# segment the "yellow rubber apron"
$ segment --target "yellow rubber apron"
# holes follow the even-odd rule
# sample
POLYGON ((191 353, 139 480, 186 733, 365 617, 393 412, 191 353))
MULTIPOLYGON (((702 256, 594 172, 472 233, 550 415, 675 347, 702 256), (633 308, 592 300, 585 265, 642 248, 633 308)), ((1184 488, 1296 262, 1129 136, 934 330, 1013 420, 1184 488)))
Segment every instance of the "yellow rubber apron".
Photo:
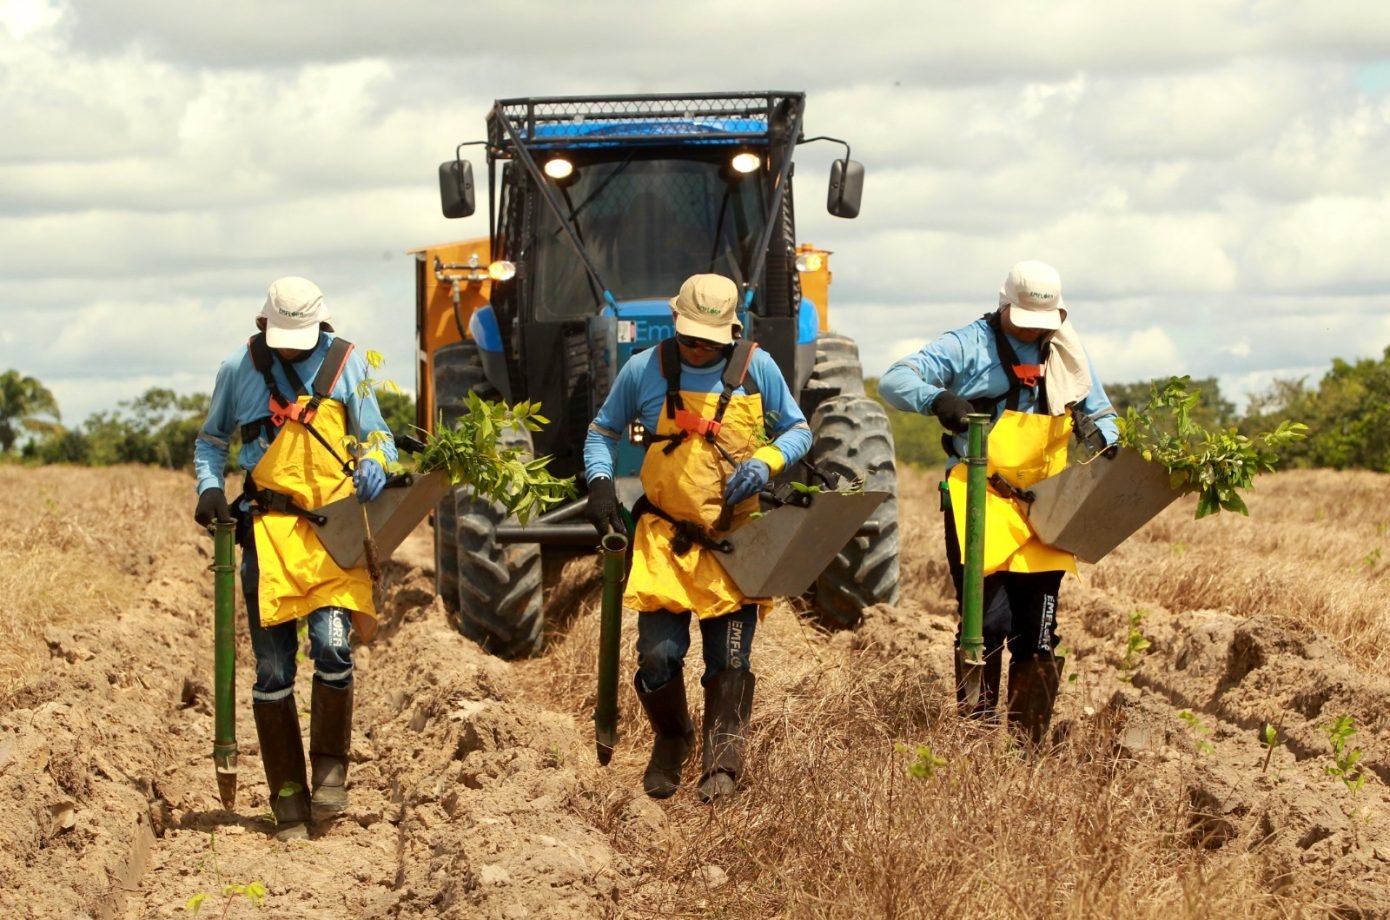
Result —
MULTIPOLYGON (((377 629, 371 579, 365 567, 343 569, 325 549, 312 525, 304 517, 291 513, 269 512, 255 515, 253 528, 260 576, 258 593, 261 625, 266 627, 300 618, 320 608, 334 605, 352 612, 353 628, 364 641, 369 641, 377 629)), ((302 424, 288 419, 251 473, 257 487, 289 495, 300 508, 313 510, 355 493, 352 478, 344 473, 339 462, 302 424)), ((342 445, 345 432, 345 411, 342 403, 324 399, 311 423, 329 445, 342 445)), ((309 396, 302 396, 298 402, 307 404, 309 396)))
MULTIPOLYGON (((640 517, 633 538, 634 561, 623 598, 624 604, 640 611, 694 611, 700 619, 725 615, 751 602, 768 608, 771 598, 746 598, 717 559, 718 552, 695 544, 679 557, 671 548, 677 530, 672 523, 652 513, 640 517)), ((700 435, 691 435, 667 454, 665 441, 649 447, 640 474, 647 499, 675 520, 697 523, 716 539, 745 525, 758 507, 756 495, 736 505, 727 531, 711 532, 723 510, 724 487, 732 470, 717 448, 700 435)), ((731 397, 717 437, 718 444, 738 463, 755 455, 767 461, 775 475, 782 467, 780 452, 774 447, 755 448, 764 425, 761 396, 740 394, 731 397)), ((681 391, 683 406, 701 418, 713 418, 720 395, 681 391)), ((658 423, 657 435, 679 434, 680 427, 663 412, 658 423)))
MULTIPOLYGON (((989 432, 987 455, 987 475, 998 473, 1011 485, 1024 489, 1065 469, 1072 422, 1070 416, 1053 416, 1005 410, 989 432)), ((1021 502, 1001 495, 990 488, 985 503, 986 525, 983 571, 985 575, 1000 571, 1019 572, 1076 571, 1074 555, 1042 543, 1033 532, 1021 502)), ((948 484, 959 545, 964 556, 965 537, 967 464, 962 462, 953 467, 948 475, 948 484)))

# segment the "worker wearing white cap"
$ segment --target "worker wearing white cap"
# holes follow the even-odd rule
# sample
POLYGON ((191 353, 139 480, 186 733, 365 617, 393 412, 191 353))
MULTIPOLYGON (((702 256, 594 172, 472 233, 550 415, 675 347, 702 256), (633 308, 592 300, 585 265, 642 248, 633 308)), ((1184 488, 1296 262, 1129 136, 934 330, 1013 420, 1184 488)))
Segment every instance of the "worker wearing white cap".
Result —
POLYGON ((322 545, 309 519, 314 510, 349 495, 369 503, 381 493, 397 453, 371 387, 362 385, 370 373, 367 362, 349 341, 335 336, 323 294, 314 283, 296 276, 274 281, 255 321, 259 331, 223 363, 216 378, 207 419, 194 446, 198 496, 195 518, 200 524, 236 519, 237 540, 242 549, 242 581, 256 666, 251 700, 279 839, 306 838, 311 806, 338 812, 347 806, 346 779, 353 704, 352 632, 369 640, 376 627, 372 583, 366 568, 341 569, 322 545), (307 775, 294 688, 299 641, 295 624, 305 619, 315 670, 311 700, 309 752, 313 773, 307 775), (242 494, 229 509, 223 482, 232 436, 239 432, 241 444, 236 463, 246 473, 242 494))
MULTIPOLYGON (((986 499, 984 607, 985 667, 976 715, 991 718, 996 714, 1005 643, 1009 649, 1007 719, 1030 750, 1045 745, 1064 660, 1056 654, 1058 593, 1065 572, 1075 572, 1074 556, 1042 543, 1029 529, 1024 511, 1011 493, 1061 471, 1067 464, 1067 442, 1073 433, 1092 450, 1105 450, 1118 439, 1115 413, 1069 319, 1057 270, 1044 262, 1024 261, 1012 266, 999 292, 997 310, 966 326, 946 333, 889 368, 880 379, 879 393, 893 408, 936 416, 949 433, 942 438, 949 457, 942 494, 948 561, 959 604, 962 596, 965 468, 958 463, 966 450, 967 414, 984 413, 993 419, 988 445, 992 489, 986 499)), ((958 700, 965 701, 958 657, 958 700)))

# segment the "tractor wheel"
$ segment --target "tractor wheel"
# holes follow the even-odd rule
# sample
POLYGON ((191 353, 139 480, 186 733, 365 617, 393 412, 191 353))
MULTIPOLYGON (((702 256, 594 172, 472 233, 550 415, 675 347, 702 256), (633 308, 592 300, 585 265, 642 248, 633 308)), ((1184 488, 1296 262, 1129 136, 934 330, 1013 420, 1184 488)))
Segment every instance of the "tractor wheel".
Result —
POLYGON ((812 390, 836 391, 830 395, 861 396, 865 394, 864 381, 858 346, 853 339, 839 333, 830 331, 821 334, 817 340, 815 366, 806 388, 812 390))
MULTIPOLYGON (((449 610, 457 616, 458 629, 489 652, 507 658, 525 657, 539 650, 543 621, 541 548, 534 544, 496 544, 495 529, 508 519, 502 505, 477 497, 463 484, 441 500, 435 516, 436 588, 449 610)), ((500 399, 498 392, 487 382, 475 343, 464 342, 439 348, 433 361, 436 402, 447 426, 461 414, 470 390, 487 399, 500 399)), ((508 429, 500 439, 503 447, 524 446, 530 454, 530 433, 508 429)))
POLYGON ((854 537, 819 576, 814 589, 813 615, 824 626, 831 629, 854 628, 861 622, 864 609, 877 603, 896 603, 899 596, 899 543, 896 468, 893 440, 888 417, 878 402, 865 396, 845 395, 828 398, 816 410, 811 421, 814 440, 810 455, 811 462, 828 475, 838 475, 843 482, 862 481, 865 491, 888 491, 889 496, 871 516, 881 525, 878 534, 854 537))

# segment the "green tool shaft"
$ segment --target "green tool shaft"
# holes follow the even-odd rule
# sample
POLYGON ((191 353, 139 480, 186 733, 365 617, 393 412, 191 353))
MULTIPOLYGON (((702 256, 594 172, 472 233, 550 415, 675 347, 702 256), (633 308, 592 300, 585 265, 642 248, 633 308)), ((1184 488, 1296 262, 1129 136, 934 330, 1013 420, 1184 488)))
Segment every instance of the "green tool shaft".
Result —
POLYGON ((973 664, 983 663, 983 565, 985 538, 987 475, 987 451, 989 414, 972 413, 968 417, 967 476, 965 544, 962 609, 962 631, 960 645, 965 662, 973 664))
POLYGON ((229 809, 234 806, 236 789, 236 763, 237 753, 234 680, 235 668, 235 523, 218 521, 215 525, 213 566, 215 596, 214 659, 215 732, 213 753, 222 803, 229 809))
POLYGON ((618 698, 618 677, 622 608, 621 604, 628 540, 624 534, 609 532, 601 541, 603 560, 603 583, 598 662, 598 694, 594 713, 596 746, 600 764, 607 765, 617 744, 618 698))

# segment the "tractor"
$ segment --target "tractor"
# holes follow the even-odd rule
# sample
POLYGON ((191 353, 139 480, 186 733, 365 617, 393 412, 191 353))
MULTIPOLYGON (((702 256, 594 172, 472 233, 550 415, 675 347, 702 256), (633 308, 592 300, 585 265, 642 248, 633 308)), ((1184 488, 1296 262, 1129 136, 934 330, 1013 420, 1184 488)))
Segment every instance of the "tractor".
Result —
MULTIPOLYGON (((829 253, 796 239, 792 189, 794 151, 799 144, 824 140, 845 146, 830 170, 828 211, 842 218, 858 216, 864 170, 842 140, 803 137, 804 94, 789 92, 523 98, 496 100, 486 119, 486 140, 465 142, 438 169, 443 215, 468 218, 476 209, 473 163, 462 155, 468 145, 486 148, 489 237, 415 250, 417 301, 417 425, 425 431, 453 423, 471 392, 492 400, 538 402, 550 423, 536 433, 508 434, 560 476, 576 476, 580 497, 522 525, 463 485, 441 500, 434 518, 437 589, 462 632, 501 657, 522 657, 539 650, 546 616, 544 576, 569 558, 594 551, 597 535, 585 520, 582 449, 586 431, 626 359, 674 334, 670 300, 689 274, 723 273, 741 286, 743 330, 777 361, 812 426, 815 443, 805 462, 783 471, 783 480, 853 483, 891 495, 817 579, 805 601, 811 614, 829 628, 853 627, 869 605, 897 600, 899 572, 895 458, 889 421, 878 403, 865 395, 857 344, 828 329, 829 253)), ((640 495, 641 446, 623 442, 614 484, 627 507, 640 495)))

